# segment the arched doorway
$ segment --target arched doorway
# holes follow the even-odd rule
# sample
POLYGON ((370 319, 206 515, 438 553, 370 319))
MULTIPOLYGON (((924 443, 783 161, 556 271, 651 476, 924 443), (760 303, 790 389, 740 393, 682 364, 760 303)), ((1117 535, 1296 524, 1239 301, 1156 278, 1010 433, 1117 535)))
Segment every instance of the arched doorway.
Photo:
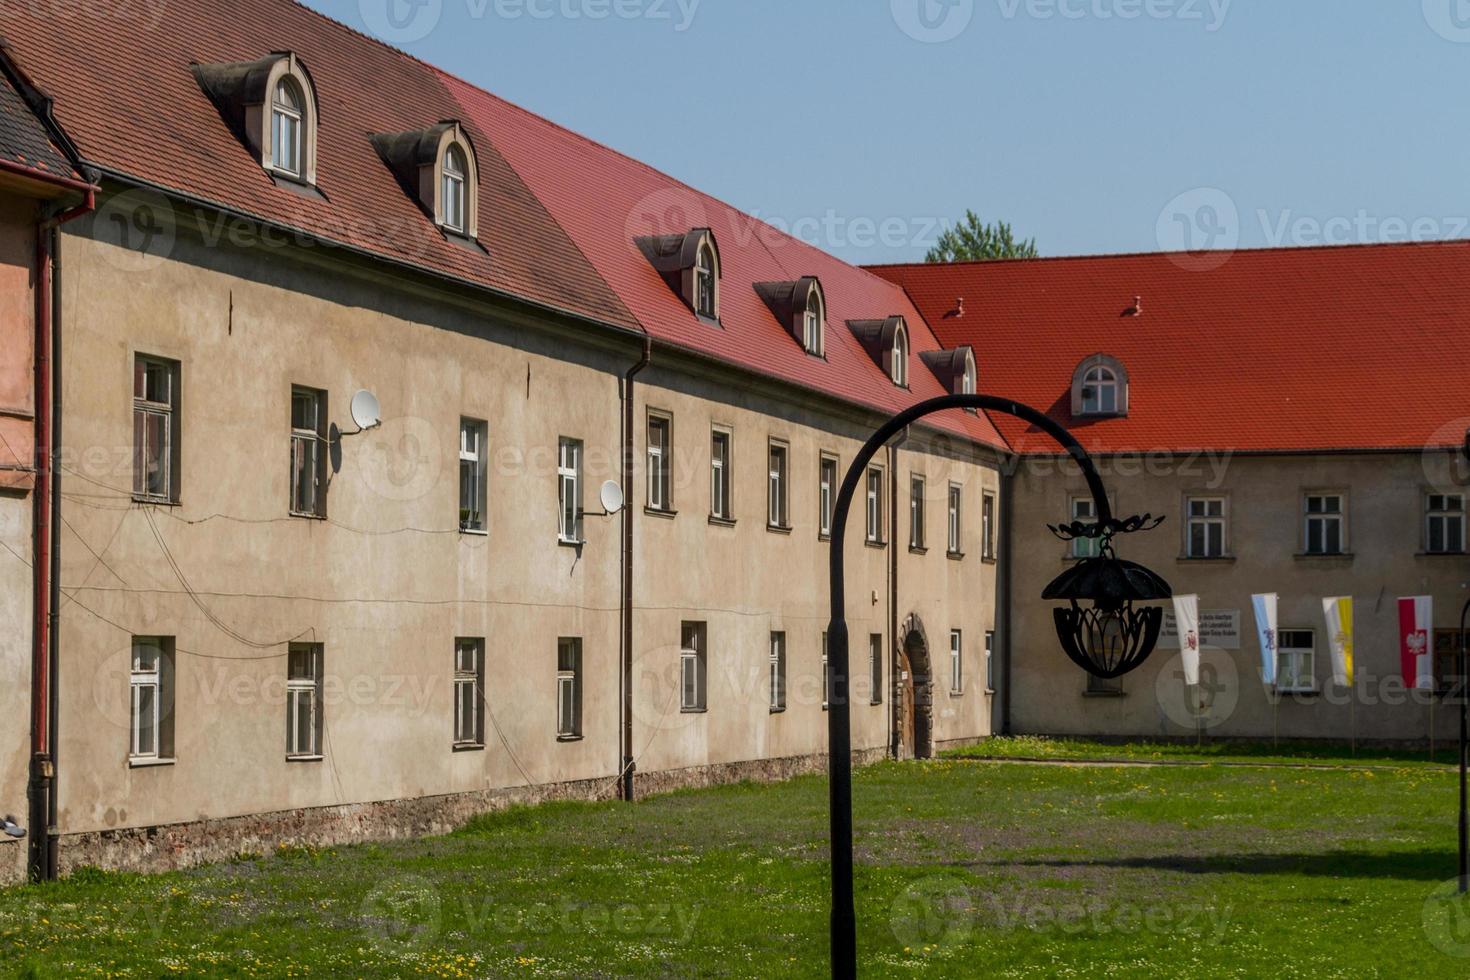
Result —
POLYGON ((908 759, 927 759, 933 756, 932 664, 927 637, 921 620, 914 613, 903 624, 899 661, 899 694, 896 724, 898 757, 908 759))

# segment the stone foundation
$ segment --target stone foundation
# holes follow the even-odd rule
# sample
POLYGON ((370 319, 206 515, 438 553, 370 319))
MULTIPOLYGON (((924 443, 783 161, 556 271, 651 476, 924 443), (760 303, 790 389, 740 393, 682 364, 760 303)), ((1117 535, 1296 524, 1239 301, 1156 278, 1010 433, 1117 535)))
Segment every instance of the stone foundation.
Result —
MULTIPOLYGON (((618 782, 610 776, 590 780, 421 798, 302 809, 174 824, 63 835, 59 851, 63 876, 83 866, 149 872, 171 870, 234 858, 240 854, 271 853, 279 846, 318 847, 424 837, 449 833, 478 815, 511 807, 563 800, 594 801, 616 799, 618 782)), ((635 774, 635 793, 639 798, 684 789, 709 787, 745 781, 776 782, 826 770, 826 754, 770 759, 635 774)), ((0 878, 9 885, 24 880, 26 849, 23 841, 0 851, 0 878)), ((867 765, 887 757, 883 748, 854 751, 853 765, 867 765)))

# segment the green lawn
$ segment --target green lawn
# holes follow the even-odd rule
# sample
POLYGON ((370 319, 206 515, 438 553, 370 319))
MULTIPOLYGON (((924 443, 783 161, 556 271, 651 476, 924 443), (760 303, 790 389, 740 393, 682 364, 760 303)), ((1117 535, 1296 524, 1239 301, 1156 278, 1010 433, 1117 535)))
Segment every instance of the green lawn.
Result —
POLYGON ((1431 758, 1428 748, 1415 749, 1360 747, 1355 750, 1346 743, 1249 740, 1204 739, 1197 743, 1189 740, 1155 741, 1146 739, 1120 743, 1084 739, 1035 736, 995 737, 973 746, 946 752, 946 758, 1072 761, 1171 762, 1210 762, 1297 765, 1418 766, 1454 766, 1458 764, 1457 745, 1452 741, 1439 741, 1431 758))
MULTIPOLYGON (((1446 768, 1327 769, 1066 767, 948 760, 925 764, 882 764, 856 775, 861 959, 865 976, 1463 977, 1470 973, 1470 908, 1436 892, 1455 873, 1455 778, 1446 768)), ((826 968, 826 781, 809 777, 778 786, 741 786, 664 796, 634 806, 560 804, 490 816, 447 838, 317 851, 293 850, 160 877, 83 873, 57 885, 0 893, 0 973, 40 977, 197 975, 238 976, 821 976, 826 968)))

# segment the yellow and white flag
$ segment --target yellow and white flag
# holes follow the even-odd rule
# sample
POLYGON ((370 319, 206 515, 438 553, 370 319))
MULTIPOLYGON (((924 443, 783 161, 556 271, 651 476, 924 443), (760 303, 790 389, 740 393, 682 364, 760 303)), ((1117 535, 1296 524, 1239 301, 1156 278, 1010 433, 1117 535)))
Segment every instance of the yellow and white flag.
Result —
POLYGON ((1326 634, 1331 647, 1335 683, 1343 687, 1352 687, 1354 682, 1354 626, 1353 599, 1348 597, 1323 598, 1323 605, 1326 622, 1326 634))

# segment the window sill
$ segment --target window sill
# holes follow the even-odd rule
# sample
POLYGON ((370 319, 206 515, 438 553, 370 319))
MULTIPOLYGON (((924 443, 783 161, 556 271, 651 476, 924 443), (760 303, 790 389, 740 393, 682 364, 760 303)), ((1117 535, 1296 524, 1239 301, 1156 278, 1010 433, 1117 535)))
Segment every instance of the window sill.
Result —
POLYGON ((304 197, 321 200, 328 200, 321 190, 302 176, 272 167, 265 167, 266 171, 276 185, 304 197))
POLYGON ((996 689, 992 688, 988 688, 983 692, 987 696, 993 696, 998 693, 996 689))
POLYGON ((708 519, 708 523, 713 526, 732 528, 736 526, 737 522, 734 518, 727 517, 711 514, 708 519))
POLYGON ((130 496, 133 503, 165 507, 178 507, 182 505, 179 500, 161 498, 138 494, 134 494, 130 496))
POLYGON ((451 750, 456 753, 467 752, 475 752, 484 751, 486 747, 484 743, 472 742, 466 742, 462 743, 454 743, 451 750))
POLYGON ((1438 552, 1421 551, 1416 553, 1416 558, 1439 559, 1459 559, 1463 560, 1470 557, 1470 552, 1464 551, 1438 552))
POLYGON ((923 546, 916 546, 911 544, 908 549, 911 554, 920 555, 927 555, 928 549, 923 546))
POLYGON ((784 705, 781 707, 773 707, 769 709, 769 713, 773 715, 782 714, 786 713, 787 709, 784 705))
POLYGON ((865 545, 870 548, 879 549, 885 549, 887 546, 887 542, 883 540, 865 539, 865 545))
POLYGON ((982 556, 981 560, 983 564, 992 565, 998 565, 998 557, 992 556, 982 556))
POLYGON ((677 515, 677 511, 669 509, 649 506, 645 506, 644 511, 645 515, 670 520, 674 519, 677 515))
POLYGON ((946 555, 949 560, 956 561, 963 561, 966 556, 964 552, 948 551, 947 550, 946 555))
POLYGON ((953 690, 949 692, 949 698, 956 699, 964 697, 965 691, 953 691, 953 690))
POLYGON ((585 540, 575 540, 563 538, 558 538, 558 546, 567 548, 582 549, 586 544, 585 540))
POLYGON ((818 539, 819 543, 830 543, 832 537, 830 532, 820 532, 819 530, 818 539))
POLYGON ((1339 552, 1337 553, 1298 553, 1293 556, 1295 560, 1302 561, 1333 561, 1352 562, 1355 556, 1350 552, 1339 552))
POLYGON ((1177 559, 1181 563, 1201 565, 1227 565, 1236 563, 1236 557, 1232 555, 1201 557, 1182 555, 1177 559))
POLYGON ((789 536, 793 533, 793 528, 788 525, 778 525, 768 523, 766 527, 767 531, 771 533, 789 536))
POLYGON ((324 760, 324 756, 319 754, 315 755, 288 755, 285 760, 289 763, 304 763, 319 762, 324 760))
POLYGON ((870 700, 869 705, 872 706, 881 706, 883 703, 881 699, 879 700, 870 700))
POLYGON ((718 317, 712 317, 696 312, 695 313, 696 319, 700 322, 718 328, 723 329, 723 325, 721 321, 718 317))
POLYGON ((560 743, 573 743, 582 741, 585 737, 580 734, 559 734, 556 740, 560 743))
POLYGON ((707 707, 701 707, 697 708, 681 708, 681 714, 706 714, 708 711, 707 707))
POLYGON ((153 768, 171 766, 177 761, 173 758, 130 757, 128 761, 129 768, 153 768))
POLYGON ((1120 691, 1107 692, 1103 691, 1084 691, 1082 696, 1087 699, 1116 699, 1128 697, 1126 692, 1120 691))
POLYGON ((488 530, 462 527, 459 533, 464 536, 479 537, 488 537, 488 530))
POLYGON ((291 511, 288 515, 292 518, 311 521, 325 522, 327 518, 325 514, 313 514, 291 511))

